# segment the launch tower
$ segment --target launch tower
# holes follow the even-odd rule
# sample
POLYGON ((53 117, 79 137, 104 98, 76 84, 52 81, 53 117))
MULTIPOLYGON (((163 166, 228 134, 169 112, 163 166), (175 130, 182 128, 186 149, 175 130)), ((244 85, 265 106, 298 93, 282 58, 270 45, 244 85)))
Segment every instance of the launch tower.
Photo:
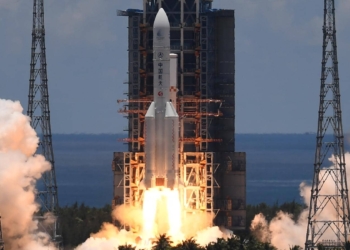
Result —
POLYGON ((179 158, 180 180, 184 185, 184 193, 182 200, 186 211, 200 210, 215 213, 215 225, 223 225, 230 229, 237 230, 245 228, 246 200, 246 172, 245 153, 235 152, 235 30, 234 10, 220 10, 212 9, 212 0, 143 0, 143 10, 131 9, 124 11, 118 11, 118 15, 128 17, 128 55, 129 59, 127 89, 127 99, 117 101, 125 105, 118 111, 124 114, 128 120, 128 137, 124 141, 128 143, 128 152, 115 152, 112 166, 114 174, 114 194, 113 205, 124 204, 132 206, 141 206, 143 197, 143 190, 139 187, 145 175, 145 154, 144 150, 145 134, 145 115, 153 99, 153 25, 156 14, 160 8, 164 8, 170 23, 170 52, 178 55, 176 110, 180 121, 179 146, 179 158))
POLYGON ((320 100, 318 116, 318 124, 313 183, 312 185, 306 238, 305 249, 309 250, 316 249, 318 244, 322 244, 325 248, 338 249, 347 249, 345 245, 349 235, 349 205, 344 153, 344 140, 342 124, 339 82, 337 52, 336 32, 335 23, 335 11, 334 0, 324 0, 323 48, 321 77, 320 100), (333 163, 330 167, 325 164, 324 160, 333 156, 333 163))
POLYGON ((51 236, 53 241, 59 245, 61 241, 61 238, 58 234, 58 220, 57 216, 58 208, 58 201, 54 156, 52 145, 52 139, 50 119, 49 99, 47 73, 45 38, 44 11, 44 0, 33 0, 33 15, 32 38, 30 73, 27 115, 31 118, 31 125, 36 131, 39 138, 39 143, 36 154, 42 154, 51 165, 51 170, 44 173, 43 174, 38 185, 37 200, 41 206, 40 215, 36 216, 39 222, 44 219, 42 215, 48 213, 56 217, 55 219, 55 223, 52 227, 48 228, 47 223, 40 223, 40 229, 45 231, 51 236))

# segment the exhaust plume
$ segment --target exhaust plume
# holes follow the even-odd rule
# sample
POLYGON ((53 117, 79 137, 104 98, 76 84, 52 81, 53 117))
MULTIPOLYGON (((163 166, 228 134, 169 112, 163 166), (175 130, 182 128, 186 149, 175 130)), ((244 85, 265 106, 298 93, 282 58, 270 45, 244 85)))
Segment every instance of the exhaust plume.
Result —
POLYGON ((50 169, 50 163, 46 161, 43 156, 39 155, 33 156, 38 145, 39 140, 34 129, 30 127, 30 118, 22 114, 23 109, 18 101, 4 100, 0 98, 0 198, 0 211, 2 218, 2 226, 4 242, 7 250, 36 250, 47 249, 49 245, 51 249, 55 249, 50 240, 50 236, 42 232, 38 232, 38 221, 34 220, 32 215, 39 210, 39 204, 35 203, 36 191, 35 186, 36 182, 42 175, 46 171, 50 169))
MULTIPOLYGON (((256 215, 251 224, 251 229, 254 234, 260 241, 267 242, 271 242, 271 244, 279 249, 288 249, 292 246, 298 245, 303 247, 305 243, 306 232, 308 219, 307 218, 309 212, 307 207, 294 222, 292 215, 279 211, 269 224, 263 215, 261 214, 256 215)), ((300 185, 300 194, 303 199, 305 204, 309 206, 311 191, 311 186, 303 182, 300 185)), ((329 204, 323 209, 322 217, 323 215, 325 220, 335 220, 337 215, 333 205, 329 204)), ((334 193, 335 187, 334 182, 329 177, 325 183, 324 183, 321 194, 330 194, 334 193)), ((350 153, 346 153, 345 156, 347 179, 349 184, 350 171, 349 167, 350 163, 350 153)), ((335 160, 333 156, 328 159, 334 164, 335 160)), ((330 239, 335 235, 326 235, 323 236, 330 239)))

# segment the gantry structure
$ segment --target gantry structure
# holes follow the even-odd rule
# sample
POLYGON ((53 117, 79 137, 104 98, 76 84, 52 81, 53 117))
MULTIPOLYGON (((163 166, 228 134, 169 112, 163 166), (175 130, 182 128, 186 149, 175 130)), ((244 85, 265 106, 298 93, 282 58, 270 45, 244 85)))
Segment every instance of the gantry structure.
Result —
POLYGON ((40 213, 36 217, 39 221, 39 229, 45 231, 51 236, 53 241, 60 247, 61 239, 59 234, 58 219, 58 199, 53 148, 52 145, 52 139, 50 119, 49 98, 47 72, 45 38, 44 11, 44 0, 33 0, 33 15, 32 38, 30 73, 28 101, 28 109, 27 114, 31 119, 31 125, 36 131, 39 138, 39 144, 36 153, 42 154, 51 165, 51 169, 43 174, 41 178, 38 182, 37 200, 41 207, 40 213), (44 221, 44 216, 55 216, 55 222, 52 226, 47 223, 40 223, 44 221))
POLYGON ((342 115, 340 97, 338 66, 335 15, 335 9, 334 0, 324 0, 323 46, 322 57, 320 100, 318 116, 318 123, 316 149, 314 167, 314 174, 311 192, 305 247, 306 250, 316 249, 319 244, 323 245, 325 249, 348 249, 345 245, 348 240, 349 232, 349 205, 344 152, 344 139, 342 125, 342 115), (331 157, 332 161, 331 167, 324 162, 331 157))
POLYGON ((163 8, 167 14, 170 24, 170 52, 178 55, 177 77, 177 97, 175 102, 180 124, 179 160, 180 178, 184 186, 181 196, 182 207, 189 213, 198 210, 209 212, 215 215, 215 223, 234 230, 245 229, 246 182, 245 152, 235 152, 235 29, 234 10, 220 10, 212 9, 212 0, 143 0, 143 10, 131 9, 116 12, 120 16, 128 17, 128 80, 125 84, 127 98, 117 102, 125 104, 119 111, 128 119, 127 137, 123 141, 128 144, 128 152, 115 152, 112 166, 114 174, 114 192, 113 205, 126 204, 132 206, 142 206, 143 190, 139 186, 143 178, 145 165, 144 144, 144 126, 145 114, 153 98, 153 22, 159 9, 163 8))

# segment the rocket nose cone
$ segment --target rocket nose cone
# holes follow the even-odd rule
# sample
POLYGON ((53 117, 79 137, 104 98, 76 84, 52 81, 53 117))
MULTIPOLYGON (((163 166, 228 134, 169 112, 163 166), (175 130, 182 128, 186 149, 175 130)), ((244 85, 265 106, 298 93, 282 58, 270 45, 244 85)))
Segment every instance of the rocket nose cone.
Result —
POLYGON ((170 25, 169 26, 169 21, 167 16, 163 8, 160 8, 156 16, 154 23, 154 28, 163 28, 167 27, 167 29, 170 25))

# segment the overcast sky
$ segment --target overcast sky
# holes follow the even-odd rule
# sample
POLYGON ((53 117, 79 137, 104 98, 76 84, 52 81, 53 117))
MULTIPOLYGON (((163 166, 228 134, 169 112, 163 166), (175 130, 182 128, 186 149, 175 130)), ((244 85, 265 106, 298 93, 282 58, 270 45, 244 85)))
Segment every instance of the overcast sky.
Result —
MULTIPOLYGON (((323 0, 214 0, 213 8, 235 9, 236 17, 236 133, 293 133, 316 132, 321 68, 323 0)), ((120 133, 127 125, 127 120, 116 111, 123 106, 116 103, 117 99, 124 98, 123 94, 127 89, 123 83, 127 78, 127 17, 116 17, 116 9, 138 8, 142 9, 142 0, 45 0, 46 41, 52 133, 120 133)), ((32 0, 0 0, 0 98, 20 101, 26 114, 29 80, 29 73, 32 19, 32 0)), ((342 97, 343 122, 344 132, 350 134, 350 0, 336 0, 337 33, 340 82, 342 97)))

